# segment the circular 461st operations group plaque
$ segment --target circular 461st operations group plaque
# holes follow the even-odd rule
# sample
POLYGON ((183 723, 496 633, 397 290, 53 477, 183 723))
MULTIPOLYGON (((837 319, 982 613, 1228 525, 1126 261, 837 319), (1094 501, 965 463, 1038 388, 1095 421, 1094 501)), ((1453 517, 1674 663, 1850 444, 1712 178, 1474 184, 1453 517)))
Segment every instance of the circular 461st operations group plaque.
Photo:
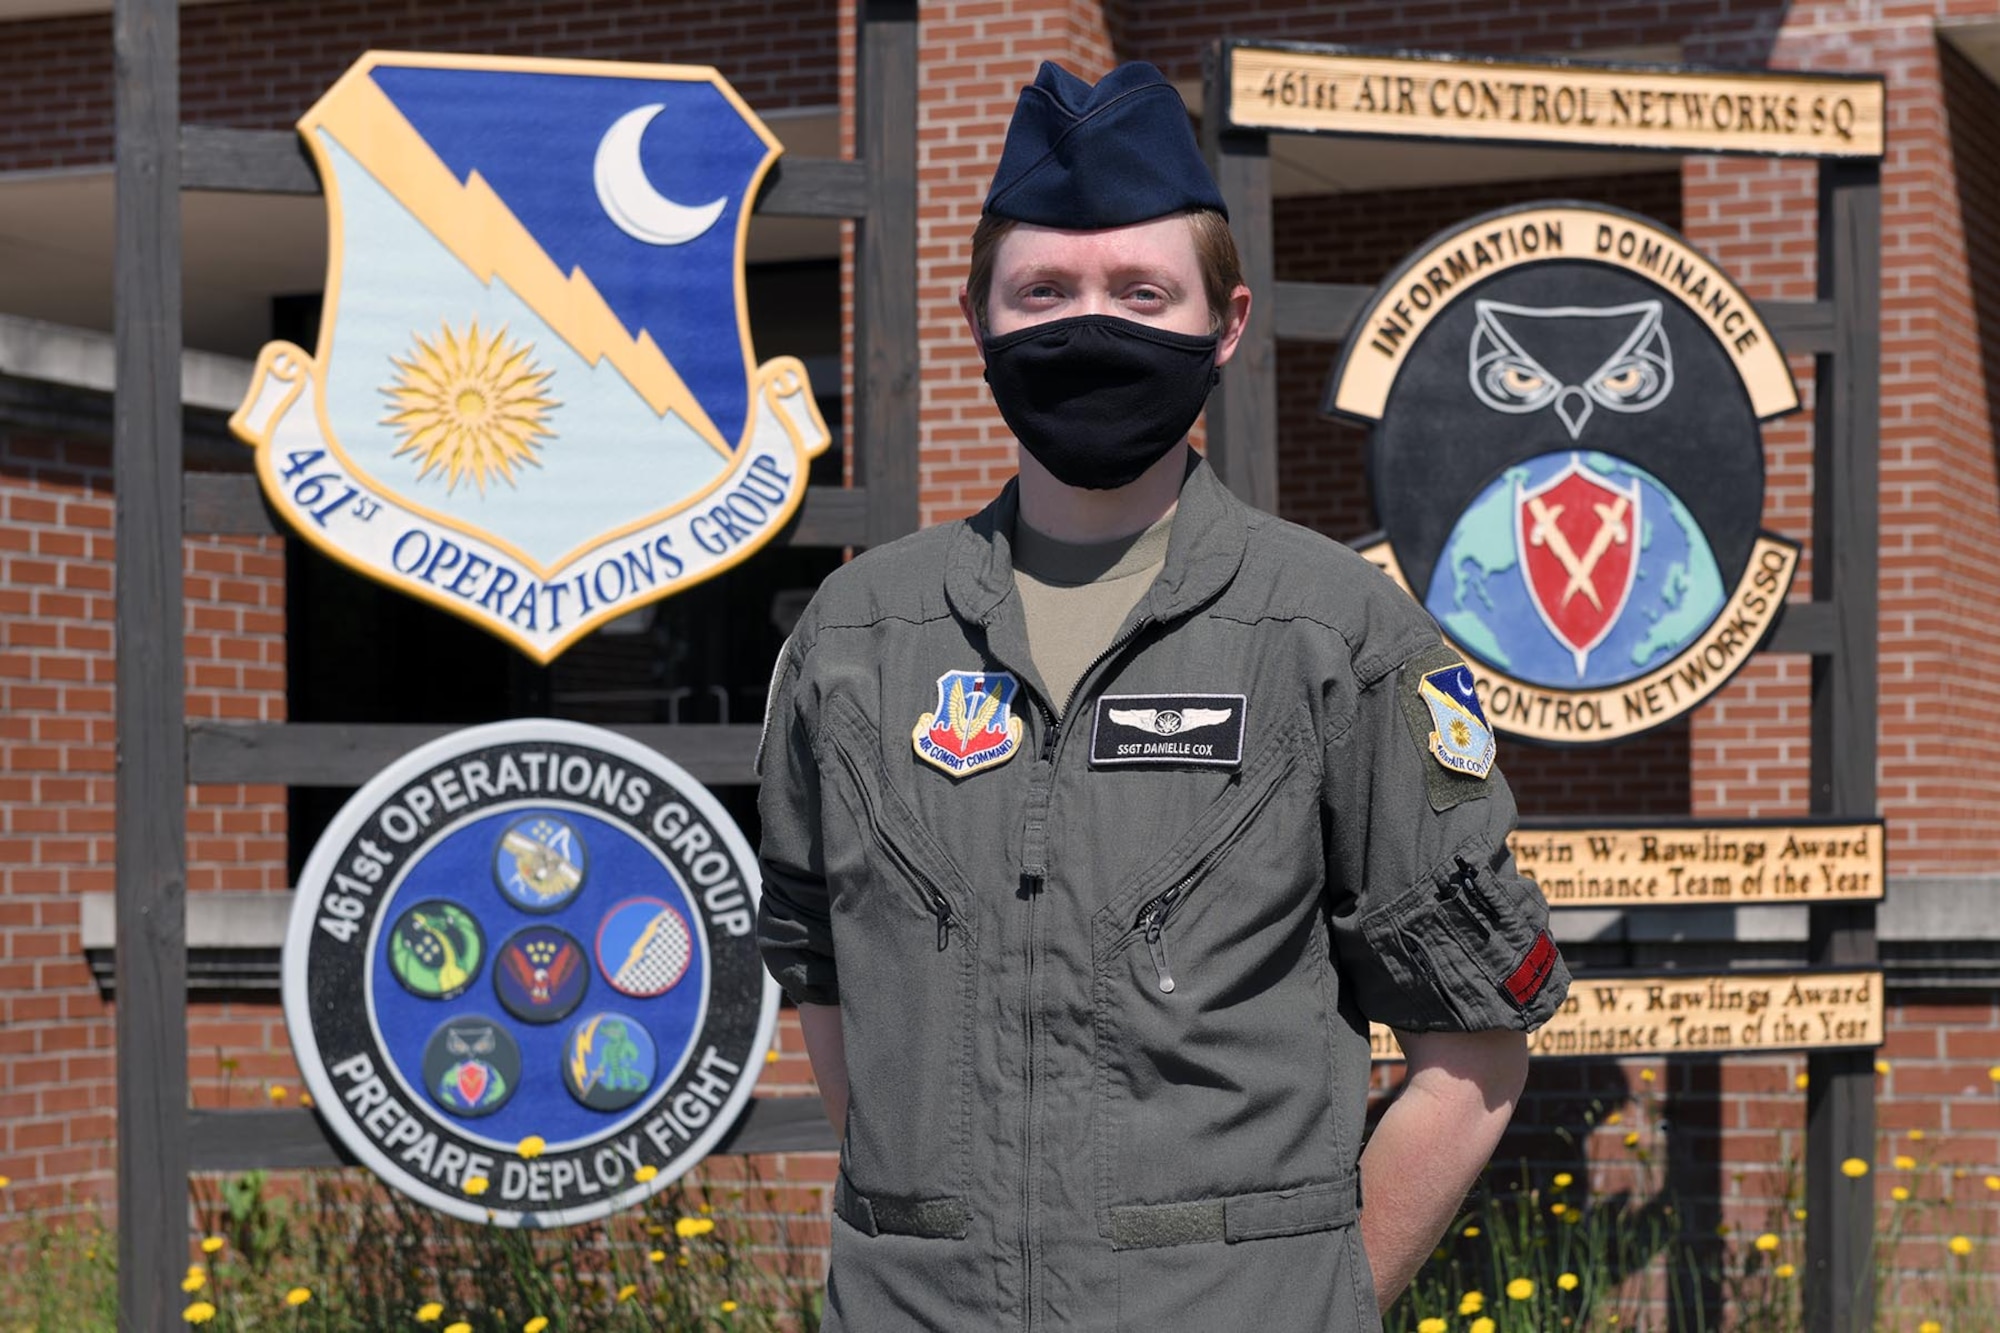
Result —
POLYGON ((555 720, 517 720, 459 731, 414 751, 382 771, 346 804, 315 847, 302 876, 282 958, 285 1012, 297 1059, 320 1112, 339 1139, 389 1185, 448 1214, 511 1226, 573 1225, 637 1202, 685 1173, 726 1133, 748 1100, 771 1038, 779 994, 760 962, 754 932, 759 888, 754 858, 743 835, 712 795, 669 760, 610 731, 555 720))

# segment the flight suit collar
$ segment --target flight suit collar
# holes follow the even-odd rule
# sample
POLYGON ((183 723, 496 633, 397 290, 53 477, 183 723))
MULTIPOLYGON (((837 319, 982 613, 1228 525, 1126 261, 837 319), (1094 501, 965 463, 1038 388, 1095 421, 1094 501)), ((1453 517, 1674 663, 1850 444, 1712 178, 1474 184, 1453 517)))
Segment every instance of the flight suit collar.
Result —
MULTIPOLYGON (((1228 586, 1241 566, 1246 546, 1248 509, 1224 486, 1208 463, 1197 454, 1181 489, 1164 564, 1140 609, 1153 621, 1168 622, 1204 604, 1228 586)), ((1011 542, 1019 509, 1018 479, 1012 480, 986 508, 962 525, 947 558, 944 587, 952 608, 961 619, 993 629, 1001 608, 1015 593, 1011 542)))

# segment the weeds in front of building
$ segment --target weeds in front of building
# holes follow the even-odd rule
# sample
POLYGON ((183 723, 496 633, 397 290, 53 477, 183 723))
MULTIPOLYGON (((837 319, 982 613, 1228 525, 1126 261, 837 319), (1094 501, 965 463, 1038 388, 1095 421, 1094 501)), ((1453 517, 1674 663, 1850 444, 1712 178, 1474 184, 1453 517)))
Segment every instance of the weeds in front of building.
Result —
MULTIPOLYGON (((261 1172, 196 1180, 183 1316, 190 1325, 249 1333, 348 1333, 352 1330, 413 1329, 450 1333, 615 1333, 619 1331, 806 1333, 817 1328, 827 1229, 824 1197, 811 1206, 761 1183, 745 1161, 745 1179, 683 1181, 638 1208, 574 1229, 536 1232, 462 1223, 407 1200, 359 1172, 270 1177, 261 1172)), ((1802 1174, 1794 1161, 1781 1165, 1772 1200, 1756 1224, 1697 1233, 1665 1188, 1666 1127, 1650 1091, 1620 1107, 1595 1109, 1573 1147, 1590 1176, 1530 1171, 1480 1195, 1384 1322, 1389 1333, 1705 1333, 1795 1333, 1803 1328, 1805 1221, 1802 1174), (1593 1161, 1592 1144, 1611 1147, 1614 1162, 1593 1161)), ((2000 1333, 1992 1255, 2000 1209, 2000 1165, 1938 1160, 1920 1131, 1885 1138, 1876 1162, 1848 1161, 1842 1179, 1873 1193, 1879 1206, 1874 1268, 1881 1333, 2000 1333)), ((116 1239, 88 1216, 53 1224, 9 1210, 0 1177, 0 1223, 15 1223, 0 1246, 0 1333, 108 1333, 116 1327, 116 1239)))

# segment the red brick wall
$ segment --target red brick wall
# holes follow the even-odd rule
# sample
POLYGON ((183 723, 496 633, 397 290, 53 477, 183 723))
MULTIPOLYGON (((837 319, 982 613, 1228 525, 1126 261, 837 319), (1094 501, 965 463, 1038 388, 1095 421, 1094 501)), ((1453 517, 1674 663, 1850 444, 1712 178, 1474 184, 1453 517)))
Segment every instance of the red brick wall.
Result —
MULTIPOLYGON (((361 52, 373 48, 715 64, 755 108, 831 106, 837 97, 834 70, 827 57, 833 40, 834 0, 555 0, 428 0, 421 4, 384 0, 321 6, 257 2, 186 7, 181 11, 182 113, 184 122, 255 128, 287 128, 361 52)), ((0 171, 109 163, 111 152, 112 56, 109 13, 6 24, 0 48, 0 171)))
MULTIPOLYGON (((79 931, 81 896, 113 891, 114 758, 113 525, 108 453, 103 445, 0 429, 0 1151, 0 1171, 19 1182, 20 1202, 57 1202, 69 1193, 96 1194, 108 1189, 115 1101, 112 1018, 85 966, 79 931)), ((282 558, 274 539, 212 539, 185 545, 188 711, 190 717, 280 721, 284 716, 282 558)), ((283 888, 285 813, 283 789, 234 786, 195 788, 188 819, 189 886, 196 891, 283 888)), ((202 1051, 225 1044, 245 1053, 286 1049, 264 1026, 210 1028, 230 1012, 199 1005, 190 1016, 190 1042, 197 1072, 214 1063, 202 1051)), ((270 1072, 290 1068, 284 1053, 270 1072)))

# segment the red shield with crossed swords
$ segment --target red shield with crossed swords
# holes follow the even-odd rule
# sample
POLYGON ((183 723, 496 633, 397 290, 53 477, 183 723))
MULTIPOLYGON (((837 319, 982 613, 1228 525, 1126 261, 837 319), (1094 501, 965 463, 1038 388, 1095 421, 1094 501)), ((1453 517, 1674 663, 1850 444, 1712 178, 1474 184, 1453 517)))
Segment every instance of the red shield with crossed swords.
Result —
POLYGON ((1583 676, 1589 652, 1604 639, 1625 609, 1636 574, 1640 528, 1640 490, 1636 478, 1623 487, 1584 467, 1574 455, 1567 468, 1533 490, 1515 486, 1517 547, 1531 599, 1545 624, 1574 657, 1578 678, 1583 676))

